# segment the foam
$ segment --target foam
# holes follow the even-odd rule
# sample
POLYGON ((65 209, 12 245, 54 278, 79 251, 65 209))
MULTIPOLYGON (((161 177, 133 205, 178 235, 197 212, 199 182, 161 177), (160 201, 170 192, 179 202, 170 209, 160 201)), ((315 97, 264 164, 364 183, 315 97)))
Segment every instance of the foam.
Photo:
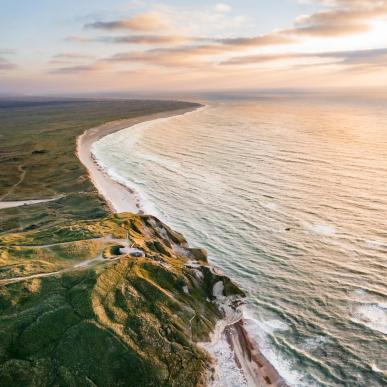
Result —
POLYGON ((156 208, 151 201, 147 198, 146 194, 142 191, 137 184, 128 180, 121 175, 112 168, 107 166, 107 164, 98 157, 98 150, 92 145, 91 152, 95 162, 105 173, 115 181, 124 186, 130 191, 135 199, 136 203, 141 211, 145 213, 151 214, 155 216, 160 216, 156 208))
POLYGON ((385 242, 380 241, 376 240, 367 240, 365 241, 366 247, 373 249, 386 248, 387 248, 387 243, 385 242))
POLYGON ((384 303, 378 303, 374 304, 362 304, 353 308, 352 314, 352 318, 355 322, 360 323, 364 325, 373 330, 379 331, 384 334, 387 334, 387 305, 384 303))
MULTIPOLYGON (((145 213, 154 215, 161 218, 161 215, 151 200, 149 200, 146 194, 140 189, 138 185, 133 182, 128 180, 118 173, 114 168, 110 167, 102 161, 103 157, 99 156, 99 146, 117 144, 125 144, 125 149, 134 151, 135 146, 144 134, 144 131, 158 124, 174 120, 186 115, 201 112, 209 107, 207 105, 197 109, 173 116, 142 122, 106 136, 92 144, 90 151, 95 162, 100 167, 114 180, 129 189, 133 196, 136 204, 139 209, 145 213)), ((177 163, 151 154, 144 154, 137 152, 143 159, 155 162, 176 172, 177 163)))
POLYGON ((372 370, 375 372, 380 373, 386 375, 387 375, 387 370, 384 370, 380 368, 374 363, 371 366, 372 370))
POLYGON ((278 204, 274 202, 260 202, 260 203, 264 208, 275 211, 276 210, 278 209, 278 204))
POLYGON ((325 224, 313 224, 315 225, 311 225, 310 229, 314 232, 318 234, 328 236, 332 236, 336 234, 337 229, 333 226, 325 224))
POLYGON ((329 338, 326 336, 318 335, 320 336, 311 337, 305 340, 302 345, 302 348, 307 351, 311 352, 323 346, 329 341, 329 338))
POLYGON ((249 310, 244 311, 245 316, 244 320, 246 329, 250 335, 258 344, 260 350, 267 359, 275 368, 281 376, 289 385, 311 387, 310 382, 304 382, 304 375, 294 370, 292 364, 285 358, 276 352, 274 350, 268 339, 268 337, 276 331, 285 331, 289 329, 289 326, 281 320, 269 320, 261 321, 254 316, 253 312, 249 310))
POLYGON ((359 323, 366 326, 371 329, 378 331, 384 334, 387 334, 387 302, 383 302, 379 299, 372 296, 363 289, 357 289, 352 293, 356 296, 355 301, 351 304, 350 311, 352 321, 359 323))
POLYGON ((215 378, 212 387, 248 387, 247 381, 242 372, 237 366, 235 362, 234 354, 226 340, 223 336, 215 343, 211 346, 206 347, 207 351, 208 351, 215 357, 217 365, 216 369, 215 378))
POLYGON ((173 173, 178 173, 181 167, 180 163, 174 161, 157 155, 152 153, 147 153, 135 152, 138 157, 138 158, 145 161, 152 162, 164 168, 173 173))

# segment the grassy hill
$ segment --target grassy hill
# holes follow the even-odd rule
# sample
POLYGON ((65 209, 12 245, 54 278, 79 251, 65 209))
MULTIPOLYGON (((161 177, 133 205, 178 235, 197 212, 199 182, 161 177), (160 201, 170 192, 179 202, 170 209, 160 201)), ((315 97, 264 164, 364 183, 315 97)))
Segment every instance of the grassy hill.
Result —
POLYGON ((109 213, 103 198, 99 197, 74 153, 75 138, 86 129, 110 120, 188 106, 181 103, 124 101, 40 104, 0 106, 1 124, 1 159, 6 167, 1 169, 1 191, 7 201, 65 194, 63 198, 52 202, 9 209, 0 212, 0 387, 89 386, 111 387, 118 386, 205 386, 212 375, 212 361, 197 343, 206 340, 223 312, 213 292, 214 285, 222 281, 224 294, 237 304, 243 293, 225 276, 215 273, 208 264, 204 250, 190 248, 182 235, 174 231, 152 216, 109 213), (135 248, 138 254, 119 254, 122 247, 135 248), (26 172, 20 184, 20 175, 26 172))

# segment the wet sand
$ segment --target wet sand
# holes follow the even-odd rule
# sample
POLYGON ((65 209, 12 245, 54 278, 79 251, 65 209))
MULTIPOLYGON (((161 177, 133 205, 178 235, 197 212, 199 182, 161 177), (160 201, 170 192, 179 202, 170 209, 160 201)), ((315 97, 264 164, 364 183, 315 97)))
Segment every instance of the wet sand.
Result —
POLYGON ((88 170, 90 178, 100 194, 104 197, 112 212, 126 212, 141 213, 141 204, 138 197, 135 192, 126 186, 112 179, 95 161, 91 151, 93 143, 110 134, 143 122, 179 115, 196 110, 196 108, 190 109, 180 109, 116 121, 110 122, 86 131, 77 139, 77 154, 79 159, 88 170))
POLYGON ((271 364, 260 351, 257 344, 250 337, 244 326, 243 318, 237 322, 226 327, 224 331, 224 334, 228 342, 234 353, 236 364, 242 371, 247 381, 249 386, 263 386, 284 387, 288 386, 283 379, 271 364))

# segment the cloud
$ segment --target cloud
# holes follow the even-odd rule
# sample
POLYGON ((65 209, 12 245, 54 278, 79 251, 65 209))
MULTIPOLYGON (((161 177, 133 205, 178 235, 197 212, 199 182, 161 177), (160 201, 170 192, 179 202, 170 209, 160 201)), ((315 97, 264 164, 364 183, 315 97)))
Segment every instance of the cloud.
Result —
POLYGON ((17 68, 17 65, 0 56, 0 71, 13 70, 17 68))
POLYGON ((154 45, 175 45, 184 44, 190 42, 197 42, 208 41, 209 39, 201 37, 197 37, 180 35, 166 35, 144 34, 139 35, 110 36, 104 36, 89 38, 82 38, 77 36, 73 36, 66 38, 66 40, 78 42, 83 43, 88 43, 92 42, 101 43, 124 44, 154 45))
POLYGON ((52 74, 63 74, 61 75, 71 74, 86 73, 99 71, 103 71, 107 70, 109 66, 101 62, 95 62, 95 63, 83 65, 78 65, 62 67, 50 70, 49 73, 52 74))
POLYGON ((91 55, 81 53, 77 52, 66 52, 64 53, 60 53, 53 56, 54 59, 62 59, 67 60, 67 59, 71 60, 78 59, 89 59, 94 57, 91 55))
POLYGON ((268 35, 246 38, 214 39, 212 43, 197 45, 190 45, 167 48, 160 48, 134 52, 122 53, 117 54, 107 59, 108 61, 131 62, 141 62, 154 65, 169 66, 196 66, 201 63, 209 64, 212 57, 248 49, 289 43, 289 38, 275 35, 268 35))
POLYGON ((227 4, 221 3, 219 3, 215 5, 214 9, 216 12, 223 13, 227 13, 232 11, 232 7, 227 4))
POLYGON ((189 67, 195 67, 198 63, 202 63, 202 59, 199 60, 194 47, 189 48, 171 48, 169 49, 165 48, 155 49, 144 51, 136 51, 116 54, 106 60, 110 62, 132 64, 137 63, 148 64, 157 66, 172 67, 182 66, 189 67))
MULTIPOLYGON (((150 49, 123 52, 101 59, 90 65, 75 65, 52 70, 58 74, 78 73, 88 71, 101 71, 141 64, 152 67, 201 68, 206 70, 210 66, 214 68, 219 64, 230 65, 260 64, 268 62, 296 60, 307 60, 309 66, 312 60, 317 59, 322 66, 328 62, 354 66, 362 62, 365 66, 367 60, 376 61, 384 61, 383 52, 369 50, 310 53, 287 53, 243 56, 225 59, 230 56, 260 48, 266 48, 302 42, 304 36, 319 37, 336 37, 366 31, 370 28, 372 21, 383 16, 387 16, 387 0, 376 0, 372 2, 364 0, 309 0, 324 6, 323 10, 297 18, 292 28, 284 29, 262 35, 250 36, 222 37, 226 30, 223 26, 219 34, 208 26, 223 24, 227 27, 234 18, 225 14, 232 10, 227 4, 219 3, 214 7, 206 8, 206 12, 196 12, 190 13, 184 9, 162 6, 155 8, 150 12, 142 13, 126 19, 110 21, 97 21, 84 27, 108 31, 125 30, 136 32, 136 34, 88 37, 73 36, 66 39, 79 42, 96 42, 110 44, 144 45, 155 46, 150 49), (190 21, 196 26, 201 25, 201 31, 191 27, 190 21), (202 30, 208 31, 208 36, 198 36, 202 30)), ((73 59, 69 57, 60 59, 73 59)))
POLYGON ((90 38, 85 37, 77 35, 73 35, 65 38, 65 40, 69 42, 86 43, 92 41, 90 38))
POLYGON ((277 33, 269 34, 251 37, 226 38, 221 39, 217 39, 216 41, 226 46, 231 47, 241 46, 250 47, 259 47, 285 44, 294 43, 296 40, 292 37, 277 33))
POLYGON ((109 21, 99 21, 92 23, 86 24, 85 28, 99 29, 106 30, 127 30, 148 32, 149 31, 164 30, 169 28, 169 24, 167 20, 160 14, 155 12, 148 12, 146 13, 138 14, 128 19, 109 21))
POLYGON ((383 0, 376 0, 372 1, 366 0, 332 0, 328 1, 318 1, 321 3, 328 6, 328 8, 310 15, 304 15, 298 18, 295 23, 294 28, 284 30, 283 33, 298 35, 302 35, 320 37, 336 37, 365 32, 371 30, 371 22, 375 19, 387 16, 387 1, 383 0))
MULTIPOLYGON (((214 51, 219 52, 237 50, 244 47, 248 48, 287 44, 297 41, 294 37, 286 36, 283 34, 278 34, 274 33, 270 34, 250 37, 224 38, 215 38, 195 36, 175 35, 156 35, 152 34, 119 36, 107 36, 91 38, 81 38, 77 36, 68 37, 66 40, 88 43, 89 42, 112 43, 132 44, 151 45, 167 44, 172 45, 179 45, 189 43, 187 42, 196 43, 208 42, 214 44, 214 51)), ((189 47, 189 49, 196 48, 200 50, 200 44, 199 46, 189 47)), ((206 50, 210 46, 205 46, 206 50)))
POLYGON ((96 40, 107 42, 116 43, 132 44, 151 45, 168 44, 172 44, 172 45, 185 43, 189 41, 200 39, 201 38, 187 37, 179 35, 134 35, 130 36, 126 36, 106 37, 100 38, 96 40))
POLYGON ((147 4, 147 2, 142 0, 132 0, 128 2, 127 7, 129 9, 133 9, 145 7, 147 4))
MULTIPOLYGON (((60 53, 53 56, 51 60, 50 59, 49 64, 54 65, 67 65, 79 62, 86 60, 94 59, 95 57, 96 56, 81 53, 77 52, 63 52, 65 53, 60 53)), ((74 66, 78 66, 78 63, 77 65, 74 66)))
POLYGON ((15 54, 15 51, 11 49, 0 49, 0 55, 11 55, 15 54))
POLYGON ((350 66, 363 65, 377 66, 387 65, 387 48, 382 48, 380 49, 352 50, 348 51, 319 52, 305 53, 295 53, 273 54, 259 55, 245 56, 233 58, 223 62, 224 65, 243 65, 260 64, 269 62, 290 60, 295 59, 308 59, 312 58, 327 59, 333 60, 337 63, 350 66))

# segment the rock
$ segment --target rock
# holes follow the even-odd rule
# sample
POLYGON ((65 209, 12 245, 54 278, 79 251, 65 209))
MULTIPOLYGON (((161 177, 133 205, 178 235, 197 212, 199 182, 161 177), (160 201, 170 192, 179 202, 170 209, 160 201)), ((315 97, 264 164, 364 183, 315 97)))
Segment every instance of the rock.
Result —
POLYGON ((131 255, 129 256, 136 257, 144 257, 145 255, 145 253, 143 251, 139 250, 132 249, 132 250, 129 254, 131 255))
POLYGON ((202 248, 190 248, 189 250, 195 259, 196 260, 207 263, 208 260, 207 259, 208 253, 206 249, 202 248))
POLYGON ((129 255, 133 257, 144 257, 145 255, 145 254, 142 250, 134 248, 126 247, 122 247, 124 248, 120 248, 119 251, 121 255, 129 255))
POLYGON ((48 153, 48 150, 44 149, 40 149, 32 151, 32 154, 43 154, 48 153))

